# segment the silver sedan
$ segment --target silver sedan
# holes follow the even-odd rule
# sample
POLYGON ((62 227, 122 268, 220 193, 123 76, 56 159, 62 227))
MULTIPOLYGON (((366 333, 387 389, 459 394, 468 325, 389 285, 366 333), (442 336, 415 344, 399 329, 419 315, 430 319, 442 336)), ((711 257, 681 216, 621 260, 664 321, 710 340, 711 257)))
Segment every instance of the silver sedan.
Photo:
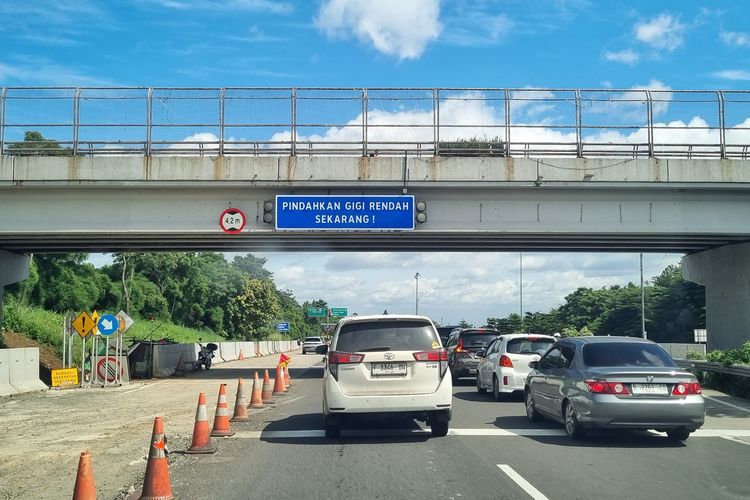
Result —
POLYGON ((656 342, 630 337, 576 337, 563 339, 554 344, 538 361, 529 363, 532 370, 527 377, 525 389, 526 414, 533 422, 543 416, 563 423, 567 434, 573 438, 579 438, 590 428, 652 429, 666 433, 671 440, 682 441, 704 424, 705 406, 700 385, 693 374, 678 369, 670 357, 656 342))

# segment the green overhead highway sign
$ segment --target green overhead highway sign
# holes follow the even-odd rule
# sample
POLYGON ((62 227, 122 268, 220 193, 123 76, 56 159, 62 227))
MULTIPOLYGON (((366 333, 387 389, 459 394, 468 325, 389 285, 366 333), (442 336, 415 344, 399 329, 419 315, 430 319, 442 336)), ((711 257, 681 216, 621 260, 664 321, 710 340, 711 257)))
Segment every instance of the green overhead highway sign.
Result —
POLYGON ((332 308, 330 309, 331 313, 331 316, 336 317, 344 317, 348 315, 348 309, 346 308, 332 308))
POLYGON ((313 307, 307 309, 307 316, 310 317, 325 317, 327 316, 327 312, 326 308, 320 307, 313 307))

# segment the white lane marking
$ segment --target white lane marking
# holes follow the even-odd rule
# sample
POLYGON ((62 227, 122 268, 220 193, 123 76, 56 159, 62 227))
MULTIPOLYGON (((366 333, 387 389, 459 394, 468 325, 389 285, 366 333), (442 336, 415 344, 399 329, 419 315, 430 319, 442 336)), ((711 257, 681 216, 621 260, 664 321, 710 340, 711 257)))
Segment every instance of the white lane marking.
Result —
POLYGON ((146 384, 140 386, 132 389, 128 389, 124 391, 117 395, 119 396, 127 395, 129 394, 143 389, 150 388, 154 387, 167 382, 170 380, 166 379, 158 382, 146 384))
POLYGON ((750 413, 750 409, 728 402, 712 397, 704 395, 704 398, 724 405, 729 406, 736 409, 750 413))
POLYGON ((719 436, 722 438, 731 441, 746 445, 750 445, 750 442, 737 438, 739 437, 731 436, 719 436))
MULTIPOLYGON (((566 435, 564 430, 550 429, 450 429, 449 435, 458 436, 485 436, 508 437, 558 437, 566 435)), ((231 439, 281 439, 304 438, 322 438, 326 435, 323 430, 313 429, 305 429, 301 430, 255 431, 238 431, 231 439)), ((426 429, 342 429, 341 433, 342 437, 380 437, 403 436, 430 436, 430 431, 426 429)), ((697 437, 750 437, 750 430, 714 429, 699 429, 690 436, 697 437)), ((662 436, 667 434, 651 431, 652 434, 662 436)))
POLYGON ((520 487, 535 500, 550 500, 526 480, 511 467, 506 464, 497 464, 498 469, 499 468, 507 475, 520 487))

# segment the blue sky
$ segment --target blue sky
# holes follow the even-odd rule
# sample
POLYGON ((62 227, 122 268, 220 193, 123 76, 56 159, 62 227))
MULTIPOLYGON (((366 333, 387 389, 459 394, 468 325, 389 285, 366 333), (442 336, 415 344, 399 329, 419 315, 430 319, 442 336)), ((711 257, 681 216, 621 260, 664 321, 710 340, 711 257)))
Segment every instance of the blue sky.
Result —
MULTIPOLYGON (((691 1, 479 0, 471 1, 407 0, 326 0, 303 2, 260 0, 82 0, 46 1, 5 0, 0 3, 0 86, 40 85, 230 87, 531 87, 556 88, 748 89, 750 83, 750 3, 733 1, 691 1)), ((319 254, 265 254, 280 287, 292 289, 299 300, 326 298, 331 304, 362 313, 413 311, 414 272, 421 272, 422 311, 447 324, 463 319, 479 324, 489 316, 502 316, 518 310, 518 254, 482 254, 478 257, 435 253, 319 254)), ((525 310, 547 310, 579 286, 601 286, 638 280, 638 254, 525 254, 524 298, 525 310)), ((672 106, 657 119, 688 121, 696 117, 710 121, 701 109, 672 106)), ((651 277, 679 259, 679 255, 647 255, 645 276, 651 277)), ((750 115, 742 109, 729 125, 739 124, 750 115)))

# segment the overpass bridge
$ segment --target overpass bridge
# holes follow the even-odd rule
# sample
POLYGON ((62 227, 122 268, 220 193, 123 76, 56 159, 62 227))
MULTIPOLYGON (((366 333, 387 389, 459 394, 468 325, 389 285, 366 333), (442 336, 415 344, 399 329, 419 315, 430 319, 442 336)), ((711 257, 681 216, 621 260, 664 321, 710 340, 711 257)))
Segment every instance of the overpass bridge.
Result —
POLYGON ((750 317, 750 93, 717 91, 514 89, 198 89, 6 88, 1 91, 0 150, 0 283, 7 284, 23 277, 27 253, 74 251, 258 250, 357 251, 393 250, 412 251, 666 251, 687 253, 682 266, 686 278, 706 285, 708 327, 714 347, 734 345, 749 337, 750 317), (403 230, 285 231, 263 220, 278 208, 272 202, 277 195, 329 196, 342 195, 406 195, 423 204, 425 220, 403 230), (220 228, 219 217, 228 207, 242 212, 246 220, 241 230, 229 234, 220 228))

